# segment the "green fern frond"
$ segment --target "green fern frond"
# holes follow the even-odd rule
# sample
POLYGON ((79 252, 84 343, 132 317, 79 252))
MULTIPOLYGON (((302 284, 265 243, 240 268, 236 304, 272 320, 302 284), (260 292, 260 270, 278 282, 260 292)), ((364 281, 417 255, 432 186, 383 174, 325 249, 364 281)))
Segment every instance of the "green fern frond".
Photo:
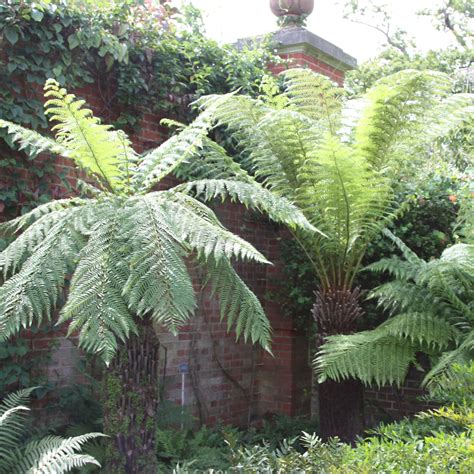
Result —
POLYGON ((145 192, 153 187, 153 186, 175 170, 179 165, 196 155, 207 142, 207 135, 214 125, 213 111, 221 102, 225 102, 232 93, 221 97, 207 110, 196 118, 191 124, 169 139, 157 148, 149 153, 145 154, 140 163, 137 172, 134 177, 135 189, 140 192, 145 192))
MULTIPOLYGON (((24 328, 51 318, 60 298, 66 297, 58 323, 70 321, 69 334, 78 331, 80 347, 98 353, 109 363, 120 343, 137 330, 134 318, 149 317, 174 332, 193 314, 196 304, 192 281, 186 262, 193 257, 212 262, 213 270, 234 258, 269 263, 251 244, 224 228, 213 212, 196 199, 186 194, 193 192, 202 184, 168 191, 147 193, 152 186, 172 171, 231 178, 232 182, 224 185, 225 194, 259 210, 270 213, 277 220, 312 230, 312 226, 290 202, 278 199, 259 185, 213 141, 206 135, 218 122, 219 109, 232 100, 233 95, 203 99, 207 109, 188 127, 180 127, 180 132, 156 150, 138 159, 125 134, 101 123, 84 104, 52 79, 45 85, 46 112, 54 125, 56 141, 3 121, 0 125, 8 129, 21 146, 35 152, 47 151, 59 153, 96 178, 97 186, 82 182, 79 186, 87 197, 54 201, 0 226, 0 232, 16 239, 0 254, 0 268, 6 280, 0 287, 0 339, 5 339, 24 328), (68 292, 63 291, 66 279, 73 274, 68 292), (237 180, 246 182, 247 186, 237 184, 237 180)), ((232 305, 228 313, 238 333, 253 341, 269 344, 269 324, 257 299, 233 271, 221 272, 229 280, 224 289, 235 293, 242 300, 232 305)))
POLYGON ((66 90, 60 87, 56 81, 49 79, 45 86, 45 97, 49 98, 45 105, 47 114, 51 122, 56 122, 52 129, 56 134, 56 141, 68 151, 61 154, 70 158, 80 167, 96 177, 110 190, 119 191, 123 189, 128 178, 127 173, 128 166, 136 160, 135 152, 131 149, 129 141, 121 131, 112 131, 110 126, 102 125, 99 119, 94 116, 91 110, 83 107, 85 102, 77 99, 73 94, 68 94, 66 90))
POLYGON ((143 317, 149 316, 157 323, 164 325, 167 329, 176 334, 180 326, 184 324, 194 312, 196 303, 192 281, 185 263, 184 259, 188 254, 188 250, 180 242, 179 238, 170 227, 168 223, 168 216, 160 205, 160 200, 146 195, 135 204, 131 218, 131 230, 128 235, 131 246, 130 269, 128 278, 123 288, 123 293, 131 312, 143 317))
POLYGON ((84 454, 78 454, 86 442, 105 435, 98 433, 87 433, 89 434, 64 439, 58 436, 47 436, 37 441, 33 441, 29 443, 23 448, 10 457, 12 468, 11 474, 39 473, 50 474, 62 473, 82 467, 88 464, 92 464, 100 467, 100 464, 91 456, 84 454))
POLYGON ((7 395, 0 405, 0 472, 7 474, 23 474, 32 473, 59 474, 67 472, 74 468, 78 468, 90 464, 100 465, 94 458, 88 455, 80 454, 81 446, 90 440, 104 435, 97 433, 89 433, 85 435, 64 439, 57 436, 48 436, 42 439, 26 443, 22 440, 25 430, 25 413, 29 410, 25 405, 28 401, 30 395, 36 388, 30 388, 7 395))
POLYGON ((453 375, 453 372, 457 364, 470 364, 474 358, 474 330, 471 330, 460 345, 452 351, 447 351, 442 354, 424 378, 423 385, 429 388, 437 384, 439 379, 440 378, 453 375))
POLYGON ((44 152, 48 152, 67 157, 68 155, 68 148, 57 142, 54 139, 44 136, 33 130, 27 129, 11 122, 0 119, 0 128, 6 128, 13 143, 20 143, 18 150, 27 152, 32 157, 44 152))
POLYGON ((286 93, 292 106, 305 115, 315 120, 321 121, 325 122, 327 128, 335 127, 339 120, 340 112, 342 108, 342 103, 341 99, 344 95, 344 90, 338 87, 325 76, 316 73, 308 69, 303 69, 293 68, 283 73, 285 84, 286 93))
MULTIPOLYGON (((24 422, 29 408, 25 405, 28 403, 29 397, 34 388, 29 389, 24 389, 10 394, 5 397, 0 404, 0 460, 3 459, 11 453, 12 449, 16 448, 24 435, 25 429, 24 422)), ((1 460, 0 462, 0 473, 1 471, 1 460)))
POLYGON ((14 219, 0 223, 0 234, 3 235, 12 236, 18 232, 23 231, 44 216, 51 213, 72 207, 84 205, 88 203, 88 201, 81 198, 65 198, 67 199, 54 200, 41 205, 26 213, 14 219))
POLYGON ((369 104, 365 109, 354 131, 355 146, 375 169, 380 170, 391 166, 396 168, 400 160, 406 159, 406 153, 400 148, 413 138, 419 136, 428 112, 439 103, 440 99, 447 96, 451 88, 451 81, 447 75, 432 71, 417 71, 405 70, 387 77, 377 82, 375 86, 367 92, 365 99, 369 104), (387 163, 386 157, 392 155, 393 163, 387 163))
POLYGON ((327 342, 323 345, 315 360, 314 365, 316 371, 319 375, 319 381, 322 382, 328 378, 338 381, 352 377, 357 378, 367 385, 374 383, 381 385, 387 383, 400 385, 405 379, 410 363, 415 360, 416 349, 411 344, 407 344, 382 334, 369 331, 347 336, 332 336, 327 338, 327 342))
POLYGON ((227 330, 235 329, 237 339, 242 336, 245 341, 249 340, 253 343, 258 343, 267 351, 271 352, 270 346, 271 342, 271 329, 270 324, 259 301, 255 295, 237 274, 227 258, 222 258, 218 261, 212 258, 205 261, 200 261, 206 266, 208 278, 211 285, 212 291, 217 297, 219 302, 220 308, 221 320, 227 320, 227 330))
POLYGON ((131 333, 136 333, 137 329, 122 293, 128 277, 128 268, 124 265, 123 256, 128 250, 121 232, 119 219, 124 219, 125 215, 111 215, 107 220, 97 222, 89 239, 79 256, 79 261, 72 277, 68 299, 61 312, 61 316, 58 323, 71 321, 68 330, 69 335, 79 329, 79 345, 86 350, 101 355, 108 365, 111 361, 117 349, 117 337, 124 342, 131 333))
POLYGON ((212 256, 216 261, 222 257, 231 258, 235 257, 244 260, 251 260, 263 263, 270 263, 262 254, 249 243, 225 229, 211 210, 203 204, 190 196, 172 190, 161 195, 163 199, 161 205, 166 211, 168 219, 180 240, 185 242, 201 256, 208 258, 212 256))
MULTIPOLYGON (((43 240, 35 247, 34 252, 22 263, 20 271, 9 278, 0 288, 0 339, 5 340, 15 334, 22 328, 30 327, 34 323, 40 324, 43 318, 50 319, 59 297, 67 274, 71 271, 75 260, 84 243, 83 239, 72 227, 69 220, 70 215, 65 215, 52 226, 43 240)), ((5 252, 9 252, 8 246, 5 252)), ((77 208, 72 210, 77 212, 77 208)))
POLYGON ((209 179, 194 181, 176 186, 174 190, 186 193, 193 193, 195 197, 208 201, 219 199, 223 201, 228 197, 234 202, 238 202, 243 204, 248 208, 259 211, 266 215, 276 222, 284 224, 293 229, 298 229, 305 230, 309 232, 318 232, 316 228, 309 223, 304 215, 298 208, 285 198, 276 196, 271 192, 256 182, 250 183, 230 180, 218 179, 209 179))
POLYGON ((190 154, 188 159, 181 162, 179 166, 175 169, 174 174, 179 178, 188 181, 210 179, 238 179, 239 181, 252 183, 254 180, 242 167, 229 156, 224 148, 209 138, 204 138, 202 144, 202 149, 196 149, 195 154, 190 154))
POLYGON ((317 356, 315 364, 322 377, 339 378, 356 377, 368 384, 374 382, 380 385, 393 382, 401 384, 412 360, 409 356, 421 351, 440 357, 425 378, 425 384, 436 378, 438 374, 449 372, 455 363, 468 361, 474 355, 474 323, 472 303, 473 299, 474 278, 473 251, 472 246, 459 244, 447 249, 439 259, 426 262, 418 257, 399 241, 395 241, 404 253, 405 261, 398 258, 386 259, 368 267, 376 271, 390 271, 395 279, 378 287, 369 296, 378 300, 379 305, 395 315, 375 329, 347 336, 335 336, 328 339, 317 356), (386 357, 391 360, 373 359, 387 344, 386 357), (390 354, 388 349, 395 351, 390 354))

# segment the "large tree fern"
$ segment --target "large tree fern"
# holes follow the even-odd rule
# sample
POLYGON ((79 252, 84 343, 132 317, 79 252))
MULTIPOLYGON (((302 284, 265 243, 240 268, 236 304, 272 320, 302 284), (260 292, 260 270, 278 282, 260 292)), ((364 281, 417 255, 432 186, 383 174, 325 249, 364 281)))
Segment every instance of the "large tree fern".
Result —
POLYGON ((425 377, 424 383, 431 383, 441 374, 449 372, 455 364, 470 362, 474 356, 474 246, 466 244, 457 244, 445 250, 439 259, 428 261, 421 260, 401 242, 391 235, 403 253, 403 258, 395 257, 384 259, 369 266, 368 270, 376 272, 388 272, 394 279, 372 291, 370 297, 378 300, 379 306, 391 314, 388 320, 375 329, 354 334, 333 336, 323 345, 316 361, 317 369, 322 378, 338 380, 354 376, 367 384, 402 384, 411 364, 416 362, 416 354, 422 351, 431 357, 432 367, 425 377))
POLYGON ((45 87, 47 97, 46 112, 54 126, 56 141, 1 120, 0 126, 6 127, 20 147, 34 153, 49 151, 70 158, 95 181, 91 197, 66 199, 46 204, 12 221, 1 224, 0 231, 16 238, 0 255, 0 268, 6 281, 0 288, 0 338, 6 339, 22 328, 51 318, 68 276, 72 274, 70 290, 60 316, 62 322, 71 321, 70 332, 79 331, 79 344, 86 349, 101 354, 107 363, 112 359, 118 343, 136 331, 135 316, 147 317, 175 332, 192 314, 197 304, 186 262, 194 258, 213 275, 218 271, 231 283, 225 288, 234 288, 235 294, 225 294, 224 309, 228 298, 235 300, 233 320, 238 335, 270 348, 270 327, 260 304, 250 292, 237 289, 244 284, 234 272, 231 263, 232 258, 268 263, 264 256, 251 245, 224 228, 212 211, 190 195, 192 190, 206 189, 205 198, 227 196, 294 228, 315 229, 289 200, 278 198, 251 178, 244 183, 216 180, 185 184, 165 191, 151 191, 157 183, 205 145, 207 134, 213 125, 210 119, 212 107, 177 137, 172 138, 153 152, 138 157, 124 133, 101 124, 83 104, 53 81, 48 81, 45 87))
POLYGON ((157 359, 159 346, 152 325, 161 325, 176 333, 194 312, 197 304, 190 267, 198 265, 207 277, 204 281, 219 301, 221 318, 236 335, 270 350, 271 328, 260 302, 233 268, 233 260, 268 263, 265 257, 248 242, 228 231, 219 221, 213 211, 196 198, 230 198, 267 215, 274 221, 312 233, 315 229, 296 206, 288 199, 276 196, 248 175, 244 181, 221 179, 237 167, 232 166, 218 179, 182 184, 166 190, 155 190, 161 180, 185 163, 192 167, 196 153, 209 151, 208 133, 214 127, 213 112, 228 96, 219 100, 180 133, 149 153, 140 156, 134 152, 125 134, 101 123, 83 103, 51 80, 46 83, 46 113, 53 125, 55 140, 6 121, 0 121, 20 147, 33 155, 42 152, 58 154, 70 159, 87 177, 87 182, 79 182, 85 197, 65 199, 45 204, 18 218, 0 225, 0 231, 14 240, 0 255, 0 267, 3 283, 0 287, 0 340, 7 339, 22 329, 52 319, 59 302, 65 302, 61 305, 58 323, 69 323, 69 334, 78 334, 79 346, 101 356, 110 368, 106 373, 106 386, 119 383, 123 391, 121 395, 113 391, 106 401, 105 429, 123 428, 115 433, 115 448, 122 454, 109 458, 107 469, 111 472, 138 472, 144 466, 151 470, 157 461, 154 445, 158 383, 157 359), (124 423, 110 422, 121 416, 124 423))
MULTIPOLYGON (((468 95, 451 96, 451 81, 446 75, 429 71, 403 71, 381 80, 360 100, 345 100, 345 93, 328 79, 308 70, 294 69, 284 73, 284 93, 255 99, 237 94, 203 97, 198 102, 203 119, 209 119, 220 127, 218 136, 225 133, 229 150, 237 150, 239 159, 229 166, 231 158, 224 147, 208 139, 203 142, 203 148, 193 150, 199 159, 188 162, 183 161, 175 171, 177 175, 199 180, 199 184, 185 186, 188 192, 209 200, 226 190, 216 187, 213 179, 247 183, 251 174, 276 197, 284 197, 296 205, 310 223, 321 232, 308 233, 300 227, 292 229, 295 238, 301 245, 319 280, 313 313, 318 327, 318 345, 329 335, 352 333, 362 312, 359 303, 360 290, 354 287, 354 280, 360 268, 367 246, 395 216, 394 191, 401 178, 415 172, 418 164, 430 155, 434 143, 464 123, 472 111, 472 97, 468 95)), ((348 399, 337 402, 337 390, 324 396, 326 384, 320 388, 323 431, 327 434, 343 434, 341 429, 333 429, 337 422, 331 413, 340 412, 339 419, 350 420, 348 399), (332 426, 326 429, 325 420, 331 419, 332 426)), ((348 387, 341 392, 356 391, 356 387, 348 387)), ((184 129, 181 133, 185 139, 188 132, 184 129)))
POLYGON ((26 415, 29 409, 26 405, 32 389, 27 389, 7 395, 0 405, 0 474, 33 474, 37 473, 50 474, 58 474, 65 473, 84 466, 92 464, 100 467, 99 463, 89 455, 81 453, 82 446, 90 440, 104 435, 96 433, 91 433, 79 436, 66 438, 50 435, 37 440, 25 441, 26 429, 26 415))

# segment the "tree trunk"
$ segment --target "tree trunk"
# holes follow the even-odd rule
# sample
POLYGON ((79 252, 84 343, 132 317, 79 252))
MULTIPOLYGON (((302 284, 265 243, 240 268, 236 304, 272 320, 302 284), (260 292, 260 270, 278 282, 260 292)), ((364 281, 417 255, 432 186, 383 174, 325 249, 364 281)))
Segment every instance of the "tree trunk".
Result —
MULTIPOLYGON (((319 414, 321 437, 326 439, 337 436, 343 441, 351 443, 364 428, 363 386, 358 380, 350 379, 341 382, 327 381, 318 385, 319 414)), ((339 334, 351 334, 356 328, 356 321, 363 313, 359 303, 360 290, 356 288, 351 290, 330 289, 324 292, 320 291, 316 292, 316 300, 313 309, 313 315, 317 325, 317 349, 321 346, 327 336, 339 334)))
POLYGON ((111 437, 106 450, 105 472, 111 474, 153 474, 157 473, 156 441, 157 407, 159 391, 158 381, 159 342, 152 324, 148 321, 142 321, 139 327, 139 336, 131 336, 126 343, 120 345, 118 352, 111 365, 105 372, 103 387, 104 432, 111 437))

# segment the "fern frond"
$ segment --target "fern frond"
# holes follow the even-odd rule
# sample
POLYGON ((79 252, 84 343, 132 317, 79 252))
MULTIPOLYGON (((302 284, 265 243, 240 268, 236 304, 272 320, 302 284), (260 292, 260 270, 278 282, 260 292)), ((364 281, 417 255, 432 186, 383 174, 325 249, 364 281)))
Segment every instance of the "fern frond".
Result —
POLYGON ((259 301, 255 295, 247 286, 234 270, 229 260, 224 257, 217 261, 213 258, 210 258, 205 261, 201 261, 206 267, 213 294, 217 295, 220 307, 221 320, 227 320, 227 330, 235 329, 237 339, 242 336, 245 341, 250 340, 254 343, 258 343, 266 350, 270 352, 271 334, 271 329, 270 324, 259 301))
POLYGON ((100 467, 100 464, 91 456, 79 453, 85 443, 93 439, 100 437, 105 435, 98 433, 88 433, 88 434, 75 437, 65 438, 50 435, 39 440, 30 442, 22 450, 17 450, 15 454, 10 457, 12 469, 11 474, 37 473, 52 474, 64 473, 84 466, 88 464, 92 464, 100 467))
POLYGON ((367 384, 375 383, 380 386, 394 383, 398 385, 402 384, 410 365, 415 359, 416 352, 429 349, 444 350, 457 336, 457 332, 449 323, 429 313, 404 313, 391 318, 374 330, 361 332, 346 336, 335 336, 329 337, 321 349, 315 360, 315 365, 322 379, 327 378, 338 380, 354 377, 367 384))
POLYGON ((127 166, 137 160, 128 140, 121 131, 112 131, 110 126, 102 125, 99 119, 93 116, 91 109, 83 108, 85 101, 76 99, 73 94, 68 94, 66 90, 60 87, 56 81, 49 79, 45 86, 45 97, 49 98, 45 105, 47 114, 51 122, 56 122, 52 129, 56 132, 56 141, 68 151, 61 154, 70 158, 80 167, 92 175, 98 178, 100 183, 105 184, 110 190, 119 191, 124 188, 127 180, 127 166))
POLYGON ((254 180, 233 158, 229 156, 224 148, 209 138, 204 138, 202 144, 202 149, 197 149, 194 155, 190 154, 188 159, 184 161, 175 169, 174 174, 179 178, 187 181, 209 179, 237 179, 240 181, 252 183, 254 180))
MULTIPOLYGON (((3 459, 11 453, 12 449, 16 448, 24 435, 25 429, 24 423, 26 414, 30 409, 25 405, 28 403, 29 397, 34 388, 29 389, 24 389, 10 394, 5 397, 0 404, 0 460, 3 459)), ((1 469, 1 460, 0 462, 0 471, 1 469)))
POLYGON ((26 213, 14 219, 0 223, 0 235, 12 236, 19 231, 23 231, 45 215, 58 211, 72 207, 81 206, 86 204, 90 201, 79 198, 68 198, 66 199, 54 200, 41 205, 26 213))
POLYGON ((130 258, 130 274, 123 288, 123 294, 131 311, 140 316, 149 316, 156 322, 163 325, 175 335, 180 326, 186 322, 193 313, 196 306, 196 302, 192 282, 184 260, 188 252, 168 224, 168 218, 158 200, 150 196, 145 196, 136 203, 133 209, 131 229, 128 238, 131 244, 132 254, 130 258))
POLYGON ((256 182, 250 183, 220 179, 209 179, 194 181, 176 186, 174 190, 188 194, 193 193, 195 197, 208 201, 220 198, 223 202, 228 196, 232 202, 240 202, 248 208, 259 211, 276 222, 284 224, 293 229, 298 229, 305 230, 309 232, 318 232, 316 228, 309 223, 303 213, 294 205, 284 197, 278 197, 268 190, 260 185, 256 182))
POLYGON ((331 81, 327 77, 307 69, 293 68, 282 73, 284 77, 286 93, 290 100, 291 105, 300 112, 315 120, 324 122, 326 128, 335 128, 338 122, 342 106, 341 98, 344 96, 344 90, 338 87, 331 81))
POLYGON ((68 330, 69 335, 79 330, 79 346, 84 349, 101 355, 105 362, 109 364, 117 349, 117 337, 124 342, 131 332, 136 333, 137 329, 122 293, 128 277, 128 268, 124 263, 124 255, 129 251, 121 230, 120 221, 127 219, 127 214, 115 208, 115 213, 104 220, 99 220, 94 227, 92 235, 80 254, 78 263, 71 280, 70 290, 66 304, 62 309, 58 324, 67 321, 71 321, 68 330))
POLYGON ((192 123, 177 134, 170 138, 157 148, 143 156, 136 173, 134 177, 134 185, 136 190, 140 192, 144 192, 152 188, 153 186, 175 170, 179 165, 195 156, 201 150, 205 143, 208 143, 207 135, 214 125, 213 110, 222 102, 226 101, 229 94, 221 97, 207 110, 198 116, 192 123))
POLYGON ((342 335, 329 337, 315 358, 314 365, 316 371, 319 375, 319 381, 322 382, 328 378, 338 381, 352 377, 357 378, 367 385, 375 383, 381 385, 387 383, 399 385, 403 383, 409 366, 415 359, 416 349, 411 344, 407 344, 379 332, 369 331, 347 336, 342 335))
POLYGON ((377 170, 397 166, 397 160, 405 160, 405 152, 399 155, 396 149, 401 147, 415 137, 419 136, 427 113, 438 104, 440 98, 446 97, 451 87, 451 81, 447 75, 432 71, 419 71, 405 70, 387 77, 377 82, 375 86, 367 92, 365 99, 369 105, 365 109, 354 131, 355 146, 366 158, 368 162, 377 170), (387 156, 392 156, 392 163, 387 163, 387 156))
POLYGON ((14 123, 0 119, 0 128, 6 128, 11 137, 12 142, 20 144, 19 150, 27 152, 31 156, 35 156, 43 152, 48 152, 67 157, 68 155, 68 149, 60 143, 56 142, 54 139, 44 136, 33 130, 28 129, 14 123))
POLYGON ((39 473, 52 474, 59 474, 90 464, 100 465, 94 458, 88 455, 80 454, 82 445, 92 439, 105 436, 99 433, 90 433, 80 436, 64 439, 57 436, 48 436, 39 440, 32 441, 24 445, 22 439, 25 429, 23 416, 28 409, 24 405, 28 400, 31 393, 36 388, 31 388, 12 393, 5 398, 0 405, 0 472, 11 474, 39 473))
POLYGON ((211 210, 203 204, 192 197, 179 192, 170 191, 155 195, 161 201, 161 205, 167 214, 170 222, 179 240, 184 242, 201 256, 208 258, 212 256, 216 261, 222 257, 231 258, 235 257, 244 260, 251 260, 263 263, 270 263, 262 254, 249 243, 238 236, 225 229, 211 210))
POLYGON ((43 318, 50 319, 59 297, 67 274, 72 270, 75 259, 84 244, 83 237, 75 231, 70 222, 71 212, 78 212, 80 208, 72 209, 49 229, 44 239, 35 247, 35 251, 27 258, 21 266, 21 270, 8 279, 0 288, 0 340, 6 340, 22 328, 26 328, 35 323, 40 324, 43 318))
POLYGON ((442 353, 437 362, 432 367, 430 371, 426 375, 423 381, 423 385, 429 388, 431 386, 435 385, 440 377, 449 376, 453 374, 454 367, 458 364, 471 364, 474 357, 474 330, 471 330, 460 345, 453 350, 442 353))

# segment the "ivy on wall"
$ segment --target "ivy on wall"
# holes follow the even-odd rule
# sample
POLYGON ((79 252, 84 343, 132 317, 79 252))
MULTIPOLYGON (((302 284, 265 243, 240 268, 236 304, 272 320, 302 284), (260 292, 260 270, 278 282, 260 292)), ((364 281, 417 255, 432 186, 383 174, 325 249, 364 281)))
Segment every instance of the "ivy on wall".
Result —
MULTIPOLYGON (((185 121, 190 120, 189 103, 202 94, 227 92, 239 88, 246 93, 255 94, 268 62, 279 62, 269 46, 260 42, 258 48, 237 49, 231 45, 221 45, 205 37, 203 26, 199 11, 189 5, 178 11, 170 6, 169 0, 142 1, 130 0, 45 0, 41 1, 5 0, 0 6, 0 117, 34 129, 46 129, 47 123, 43 112, 41 90, 47 78, 54 78, 71 90, 79 90, 91 83, 102 99, 103 109, 96 112, 108 121, 114 120, 116 125, 130 130, 137 127, 142 112, 156 112, 185 121)), ((0 141, 0 219, 11 217, 27 210, 33 203, 58 197, 50 185, 52 181, 57 181, 51 159, 47 157, 33 161, 20 154, 15 154, 0 141)), ((7 139, 3 130, 0 138, 7 139)))

